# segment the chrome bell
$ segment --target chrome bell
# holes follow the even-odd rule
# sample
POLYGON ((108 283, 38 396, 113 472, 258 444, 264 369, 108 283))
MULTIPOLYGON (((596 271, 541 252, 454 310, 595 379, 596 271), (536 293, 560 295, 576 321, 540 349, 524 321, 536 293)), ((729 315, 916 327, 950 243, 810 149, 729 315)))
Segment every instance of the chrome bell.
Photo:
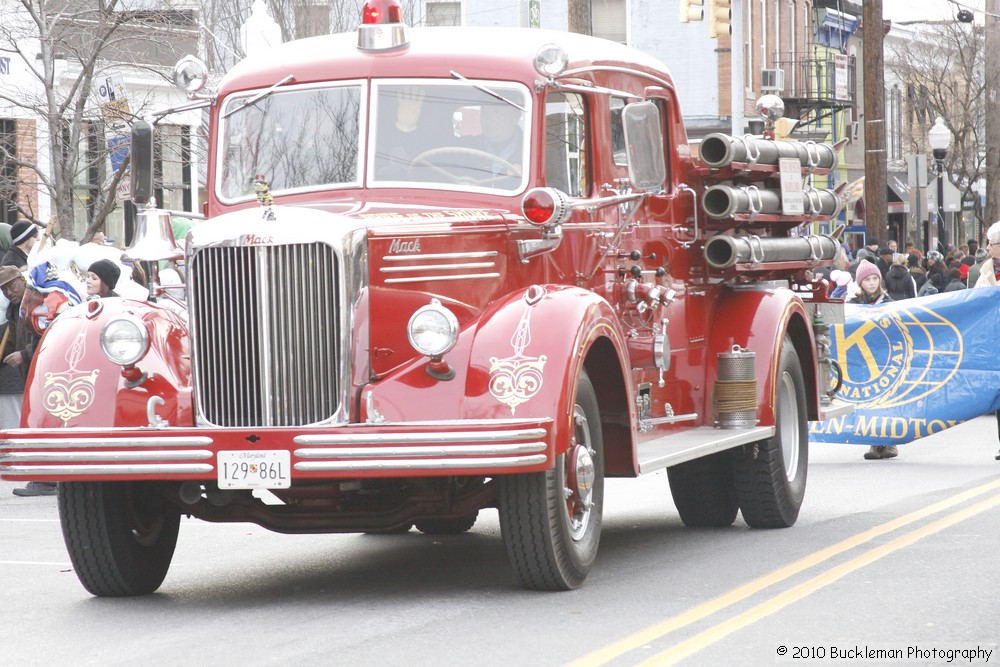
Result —
POLYGON ((171 217, 168 212, 149 207, 138 212, 135 233, 132 243, 125 251, 125 255, 130 259, 136 261, 143 261, 176 260, 182 258, 184 253, 177 245, 172 232, 171 217))

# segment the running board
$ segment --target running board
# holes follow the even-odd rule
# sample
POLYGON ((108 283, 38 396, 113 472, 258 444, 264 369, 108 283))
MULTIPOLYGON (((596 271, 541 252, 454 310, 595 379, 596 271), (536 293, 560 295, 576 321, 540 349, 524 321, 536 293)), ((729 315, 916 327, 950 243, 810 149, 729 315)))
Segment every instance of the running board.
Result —
POLYGON ((842 401, 834 400, 828 405, 820 406, 820 417, 819 421, 823 421, 829 419, 850 414, 854 412, 856 408, 856 404, 847 403, 842 401))
POLYGON ((763 440, 772 437, 775 432, 774 426, 756 426, 751 428, 723 429, 706 426, 700 426, 641 443, 638 447, 639 471, 641 475, 721 451, 763 440))

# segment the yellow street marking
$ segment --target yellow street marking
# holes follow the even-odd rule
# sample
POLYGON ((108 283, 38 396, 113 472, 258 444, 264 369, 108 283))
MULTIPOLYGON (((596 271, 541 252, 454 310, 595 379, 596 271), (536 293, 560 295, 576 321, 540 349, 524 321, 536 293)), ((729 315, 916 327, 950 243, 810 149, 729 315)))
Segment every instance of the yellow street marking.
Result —
POLYGON ((703 619, 831 558, 883 535, 991 491, 1000 488, 1000 479, 971 489, 870 529, 816 552, 680 614, 631 635, 569 663, 568 667, 594 667, 602 665, 669 633, 703 619))
POLYGON ((919 540, 985 511, 1000 505, 1000 494, 944 517, 864 553, 776 596, 747 611, 702 632, 640 663, 640 667, 673 665, 740 629, 752 624, 811 594, 851 573, 919 540))

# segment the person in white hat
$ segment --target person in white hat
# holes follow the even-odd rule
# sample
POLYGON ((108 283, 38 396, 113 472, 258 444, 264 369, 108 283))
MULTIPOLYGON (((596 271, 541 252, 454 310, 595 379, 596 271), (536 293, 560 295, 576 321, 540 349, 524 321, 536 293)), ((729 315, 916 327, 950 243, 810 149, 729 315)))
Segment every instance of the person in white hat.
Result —
MULTIPOLYGON (((987 240, 986 249, 988 256, 979 266, 979 276, 975 283, 974 287, 991 287, 1000 284, 1000 221, 996 221, 989 227, 986 234, 987 240)), ((996 413, 998 428, 998 438, 1000 438, 1000 409, 996 413)), ((1000 451, 995 456, 995 460, 1000 460, 1000 451)))
POLYGON ((989 256, 979 265, 979 276, 974 286, 979 287, 995 286, 1000 283, 1000 249, 1000 221, 991 224, 986 233, 987 239, 986 249, 989 256))

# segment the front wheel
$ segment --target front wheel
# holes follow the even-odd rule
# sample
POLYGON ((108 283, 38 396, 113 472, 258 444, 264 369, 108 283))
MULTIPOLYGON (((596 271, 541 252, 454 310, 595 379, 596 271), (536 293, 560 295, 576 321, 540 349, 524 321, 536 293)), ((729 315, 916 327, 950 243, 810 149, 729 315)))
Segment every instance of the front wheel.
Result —
POLYGON ((577 382, 573 416, 574 436, 567 451, 557 458, 555 467, 550 471, 498 477, 499 515, 502 536, 512 566, 525 586, 537 590, 570 590, 579 587, 586 578, 596 557, 601 531, 604 490, 603 442, 598 404, 592 383, 582 370, 577 382))
POLYGON ((174 551, 179 530, 180 510, 142 482, 74 482, 59 484, 58 501, 60 519, 65 542, 74 568, 80 581, 89 592, 97 596, 117 597, 149 594, 157 590, 165 577, 174 551))
POLYGON ((781 347, 779 371, 777 377, 774 436, 734 453, 733 472, 737 500, 745 521, 750 527, 761 528, 789 527, 795 523, 804 497, 808 467, 808 440, 805 385, 800 363, 791 339, 786 336, 781 347))

